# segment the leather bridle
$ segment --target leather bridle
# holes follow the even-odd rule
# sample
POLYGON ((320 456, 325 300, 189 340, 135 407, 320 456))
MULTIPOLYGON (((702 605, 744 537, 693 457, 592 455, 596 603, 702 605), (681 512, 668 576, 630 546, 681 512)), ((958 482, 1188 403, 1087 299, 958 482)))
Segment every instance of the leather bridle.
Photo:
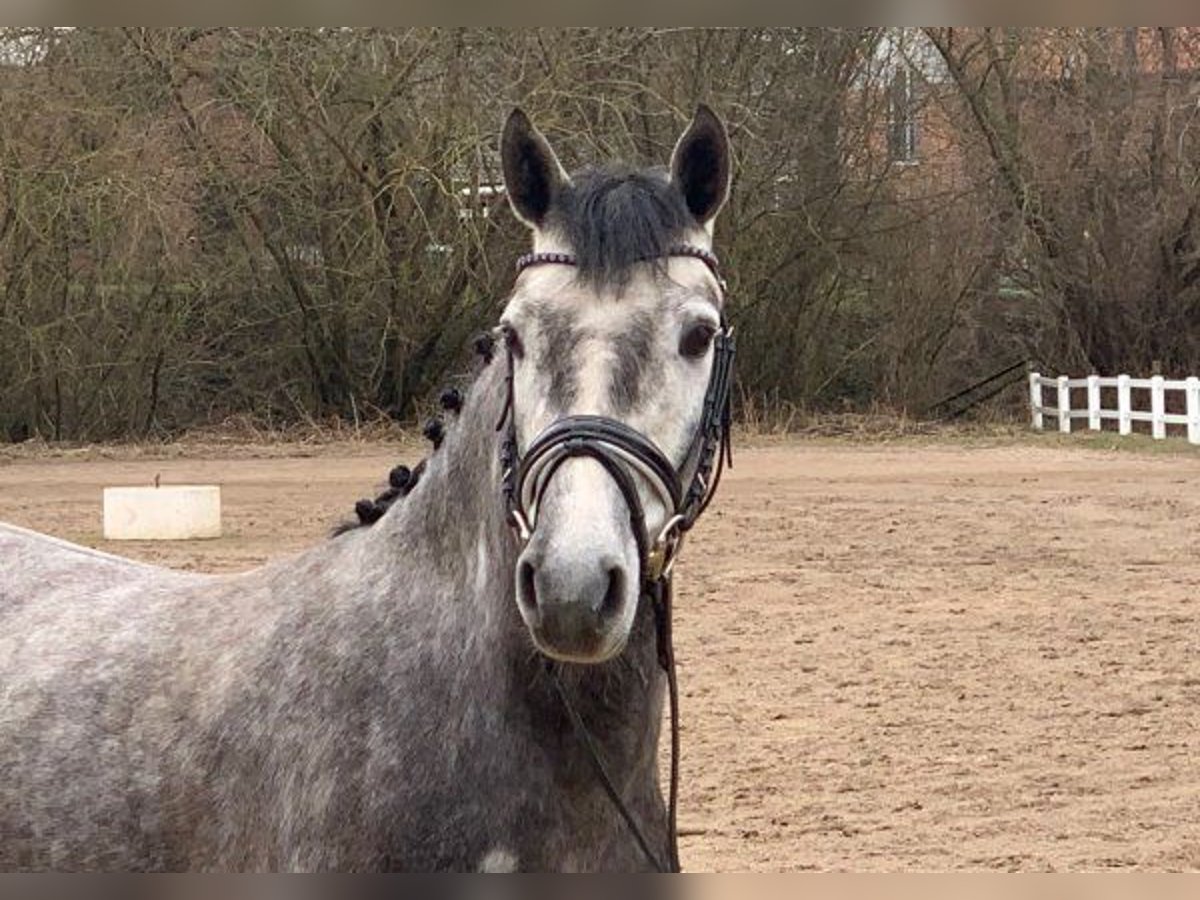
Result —
MULTIPOLYGON (((627 506, 639 556, 640 595, 648 598, 655 616, 659 661, 667 676, 671 719, 671 770, 668 809, 668 861, 664 864, 652 849, 599 758, 596 745, 570 700, 552 663, 547 666, 573 726, 587 750, 597 776, 651 864, 659 871, 680 872, 677 847, 678 747, 678 701, 671 629, 672 571, 684 537, 711 501, 726 463, 732 465, 730 404, 735 346, 733 331, 721 313, 720 327, 713 337, 713 362, 699 424, 682 465, 678 469, 650 438, 616 419, 594 415, 575 415, 559 418, 535 437, 522 455, 517 438, 514 403, 514 362, 511 346, 507 350, 506 406, 496 430, 507 429, 501 446, 502 486, 508 522, 523 544, 529 541, 537 524, 538 507, 556 471, 569 459, 587 457, 601 465, 617 486, 627 506), (664 524, 654 536, 649 533, 638 487, 638 478, 650 488, 668 514, 664 524)), ((697 258, 706 264, 725 293, 726 286, 714 253, 689 244, 671 247, 664 256, 697 258)), ((566 253, 529 253, 517 259, 517 274, 536 265, 576 265, 575 257, 566 253)))

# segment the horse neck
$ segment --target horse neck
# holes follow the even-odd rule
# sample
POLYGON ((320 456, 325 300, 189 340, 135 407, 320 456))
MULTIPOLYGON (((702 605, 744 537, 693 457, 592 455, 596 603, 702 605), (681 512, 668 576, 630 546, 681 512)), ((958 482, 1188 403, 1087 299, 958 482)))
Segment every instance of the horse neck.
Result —
MULTIPOLYGON (((397 502, 371 530, 376 541, 387 547, 390 557, 381 561, 385 568, 405 559, 435 568, 428 576, 439 581, 448 576, 462 580, 464 588, 472 588, 484 574, 495 575, 506 568, 511 582, 518 549, 507 528, 500 486, 499 434, 495 428, 505 408, 505 383, 500 365, 489 364, 467 393, 461 413, 448 426, 442 445, 427 459, 420 480, 409 496, 397 502)), ((500 586, 496 581, 488 582, 489 594, 500 586)), ((511 594, 514 586, 508 582, 506 593, 511 594)), ((479 595, 480 590, 462 592, 479 595)))
MULTIPOLYGON (((517 610, 514 574, 520 547, 508 525, 501 487, 500 432, 496 429, 504 414, 507 397, 503 361, 498 359, 487 366, 468 392, 460 416, 448 429, 442 446, 432 454, 417 488, 371 528, 372 566, 383 584, 397 585, 398 578, 404 578, 404 590, 427 594, 439 617, 443 639, 478 642, 478 677, 505 683, 526 694, 524 699, 534 711, 533 720, 560 734, 569 729, 543 659, 536 651, 517 610)), ((592 731, 630 766, 637 757, 653 770, 664 683, 658 668, 654 618, 644 599, 627 646, 619 657, 604 664, 561 666, 559 675, 592 731)))

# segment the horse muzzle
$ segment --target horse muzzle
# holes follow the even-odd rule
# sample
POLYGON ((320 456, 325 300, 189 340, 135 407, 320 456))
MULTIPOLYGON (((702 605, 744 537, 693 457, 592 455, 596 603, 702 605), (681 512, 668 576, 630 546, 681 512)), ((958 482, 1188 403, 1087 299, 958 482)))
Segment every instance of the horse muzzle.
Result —
POLYGON ((548 656, 570 662, 599 663, 617 655, 624 647, 633 623, 639 598, 639 560, 637 544, 623 516, 624 502, 592 460, 578 459, 567 465, 543 498, 540 520, 517 560, 516 592, 519 611, 538 648, 548 656))

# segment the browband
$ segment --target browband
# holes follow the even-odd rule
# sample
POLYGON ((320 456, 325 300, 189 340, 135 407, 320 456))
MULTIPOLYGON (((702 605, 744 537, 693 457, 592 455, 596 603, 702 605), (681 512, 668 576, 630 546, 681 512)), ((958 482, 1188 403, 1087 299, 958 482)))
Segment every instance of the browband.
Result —
MULTIPOLYGON (((697 259, 705 263, 724 291, 726 286, 721 273, 718 259, 712 251, 690 244, 677 244, 668 248, 662 256, 669 257, 689 257, 697 259)), ((518 257, 515 264, 517 275, 531 266, 542 264, 577 265, 577 259, 574 254, 563 252, 529 252, 518 257)), ((644 261, 648 261, 657 257, 647 257, 644 261)))

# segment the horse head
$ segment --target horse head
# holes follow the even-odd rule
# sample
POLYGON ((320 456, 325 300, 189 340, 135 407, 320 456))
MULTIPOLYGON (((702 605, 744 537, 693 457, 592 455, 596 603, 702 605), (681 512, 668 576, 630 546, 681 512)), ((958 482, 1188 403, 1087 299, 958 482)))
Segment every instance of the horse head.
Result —
POLYGON ((510 519, 523 544, 515 571, 517 605, 537 647, 550 658, 596 664, 619 654, 629 638, 641 597, 669 575, 680 540, 715 487, 712 468, 727 438, 730 340, 724 317, 724 287, 712 249, 713 222, 729 194, 731 156, 726 129, 712 111, 702 106, 677 142, 667 169, 593 168, 567 174, 546 139, 519 109, 508 116, 500 148, 511 208, 532 232, 532 252, 521 258, 514 290, 506 303, 499 330, 509 371, 504 469, 510 519))

